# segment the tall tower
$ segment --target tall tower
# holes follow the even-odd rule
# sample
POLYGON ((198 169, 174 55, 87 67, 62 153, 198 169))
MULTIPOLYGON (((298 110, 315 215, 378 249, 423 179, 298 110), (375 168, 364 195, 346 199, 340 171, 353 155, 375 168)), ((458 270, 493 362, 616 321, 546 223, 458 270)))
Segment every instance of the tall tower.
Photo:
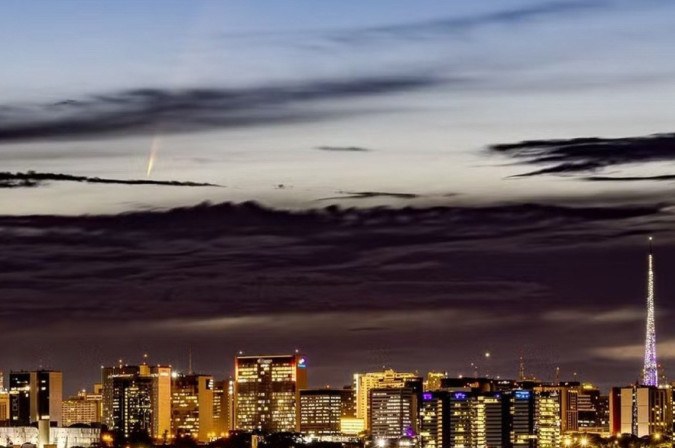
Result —
POLYGON ((643 374, 643 384, 650 386, 658 386, 658 373, 656 355, 654 297, 654 276, 653 265, 652 238, 650 235, 649 240, 648 265, 647 288, 647 310, 646 333, 643 374))

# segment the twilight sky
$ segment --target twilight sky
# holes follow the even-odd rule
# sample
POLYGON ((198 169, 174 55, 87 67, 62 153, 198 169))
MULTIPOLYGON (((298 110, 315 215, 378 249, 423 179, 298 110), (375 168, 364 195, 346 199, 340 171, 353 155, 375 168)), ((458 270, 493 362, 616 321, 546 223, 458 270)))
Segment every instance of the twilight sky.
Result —
POLYGON ((668 324, 675 281, 667 273, 675 263, 672 190, 675 179, 673 3, 665 1, 387 1, 206 2, 178 1, 57 2, 6 0, 0 6, 0 303, 5 343, 0 346, 3 370, 46 366, 64 370, 67 390, 88 386, 98 376, 98 366, 121 358, 136 363, 146 351, 152 360, 185 368, 191 346, 196 367, 219 377, 228 375, 235 352, 286 352, 298 347, 308 354, 312 384, 349 384, 351 372, 388 365, 397 369, 471 374, 470 362, 479 363, 480 373, 514 377, 522 354, 531 373, 550 380, 557 365, 563 378, 588 380, 605 387, 634 381, 641 371, 647 234, 656 235, 658 353, 667 374, 675 375, 675 331, 668 324), (487 366, 481 357, 485 350, 493 353, 487 366))

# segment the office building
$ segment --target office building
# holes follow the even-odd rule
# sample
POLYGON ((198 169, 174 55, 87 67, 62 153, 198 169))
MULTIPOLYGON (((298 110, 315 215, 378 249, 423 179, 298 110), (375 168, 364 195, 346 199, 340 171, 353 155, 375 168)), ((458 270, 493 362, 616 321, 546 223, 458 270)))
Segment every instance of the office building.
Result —
POLYGON ((507 446, 509 441, 509 400, 505 399, 502 393, 491 393, 477 395, 471 398, 471 448, 494 448, 507 446))
POLYGON ((521 447, 528 448, 536 447, 535 417, 535 395, 533 391, 529 390, 515 390, 510 395, 510 436, 511 446, 515 448, 521 447))
POLYGON ((538 392, 535 398, 535 420, 536 446, 539 448, 555 448, 560 446, 561 442, 561 405, 560 407, 561 396, 556 392, 538 392))
POLYGON ((370 415, 368 423, 368 427, 372 436, 377 439, 399 439, 403 437, 413 437, 417 435, 418 429, 417 425, 418 409, 418 393, 412 388, 405 387, 401 388, 370 389, 370 415))
POLYGON ((190 436, 200 442, 206 442, 216 437, 213 431, 214 414, 213 409, 214 400, 213 393, 213 377, 208 375, 192 374, 174 374, 172 380, 172 399, 171 403, 172 433, 176 436, 190 436))
POLYGON ((0 392, 0 426, 9 426, 10 416, 10 396, 7 390, 2 389, 0 392))
POLYGON ((394 388, 394 389, 406 387, 407 382, 414 380, 422 381, 416 374, 396 372, 390 368, 381 372, 360 373, 354 374, 354 391, 356 403, 356 417, 363 420, 365 428, 368 429, 370 420, 369 413, 370 406, 369 399, 371 390, 375 389, 394 388))
POLYGON ((419 440, 421 448, 448 448, 449 442, 447 432, 449 425, 449 393, 445 391, 425 391, 422 396, 422 402, 419 408, 419 440))
POLYGON ((584 432, 595 432, 600 433, 604 431, 601 413, 601 404, 600 391, 596 388, 589 384, 584 384, 579 392, 578 399, 578 423, 579 431, 584 432))
POLYGON ((671 389, 648 386, 633 385, 628 387, 613 388, 610 397, 610 428, 613 434, 632 434, 639 437, 657 435, 672 435, 673 415, 672 405, 673 401, 671 389))
POLYGON ((101 423, 101 412, 102 394, 90 393, 83 390, 78 393, 78 395, 69 398, 63 401, 62 417, 63 421, 62 426, 67 427, 76 424, 84 424, 101 423))
POLYGON ((257 430, 269 432, 299 431, 299 407, 300 390, 306 388, 307 380, 307 366, 305 358, 297 353, 293 355, 256 356, 238 356, 235 360, 235 416, 237 429, 250 431, 257 430))
POLYGON ((470 403, 471 393, 469 390, 463 391, 456 391, 449 393, 449 424, 447 433, 448 441, 448 447, 452 448, 471 447, 471 401, 470 403))
POLYGON ((102 421, 112 430, 128 438, 132 433, 143 432, 156 439, 165 438, 171 433, 171 368, 167 366, 150 366, 145 363, 138 366, 122 365, 102 368, 102 421))
POLYGON ((30 371, 10 372, 10 387, 9 391, 10 409, 10 425, 15 426, 27 426, 31 423, 41 420, 50 420, 51 424, 58 426, 62 421, 62 375, 61 371, 40 370, 30 371))
POLYGON ((233 429, 232 424, 232 418, 234 413, 231 396, 231 391, 233 388, 233 380, 228 380, 214 381, 213 394, 213 416, 212 431, 219 437, 225 437, 229 431, 233 429))
POLYGON ((324 440, 328 441, 335 440, 341 435, 341 420, 343 417, 343 402, 350 391, 331 389, 300 390, 300 431, 305 435, 313 439, 324 440))
POLYGON ((560 400, 560 411, 561 429, 563 433, 574 432, 579 431, 579 426, 578 403, 581 385, 575 382, 567 382, 565 383, 558 383, 554 385, 540 385, 533 388, 536 393, 545 392, 549 392, 557 394, 560 400))

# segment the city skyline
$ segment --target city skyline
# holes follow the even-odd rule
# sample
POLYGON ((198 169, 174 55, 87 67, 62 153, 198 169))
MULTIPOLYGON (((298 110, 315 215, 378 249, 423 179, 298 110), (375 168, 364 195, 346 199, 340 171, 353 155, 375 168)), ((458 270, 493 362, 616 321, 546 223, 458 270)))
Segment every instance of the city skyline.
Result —
POLYGON ((0 54, 7 69, 0 71, 0 316, 4 331, 0 354, 4 371, 45 367, 64 370, 64 388, 77 391, 96 380, 96 367, 121 358, 137 365, 146 352, 150 360, 198 370, 225 378, 236 353, 285 353, 299 348, 312 361, 311 385, 349 383, 349 374, 389 366, 401 371, 479 372, 517 378, 521 357, 530 373, 540 378, 582 378, 604 389, 653 377, 656 359, 666 375, 675 375, 675 330, 672 326, 675 254, 672 183, 675 179, 675 112, 668 98, 675 88, 675 64, 670 56, 675 5, 662 0, 507 0, 497 3, 393 0, 387 6, 350 0, 338 2, 193 2, 185 0, 121 0, 113 3, 4 0, 0 5, 0 54), (652 277, 647 238, 653 235, 656 274, 652 277), (645 294, 653 299, 653 325, 645 310, 645 294))

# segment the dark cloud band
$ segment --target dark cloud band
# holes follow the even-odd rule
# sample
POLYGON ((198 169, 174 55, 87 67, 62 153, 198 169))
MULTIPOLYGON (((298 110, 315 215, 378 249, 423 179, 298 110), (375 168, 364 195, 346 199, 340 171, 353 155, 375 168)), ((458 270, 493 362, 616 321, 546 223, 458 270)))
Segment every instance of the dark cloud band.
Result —
POLYGON ((128 179, 116 179, 70 175, 58 173, 45 173, 29 171, 25 173, 0 172, 0 188, 13 188, 36 187, 43 185, 47 182, 74 182, 104 184, 139 185, 175 186, 186 187, 220 187, 220 185, 185 181, 168 181, 128 179))
POLYGON ((273 85, 248 88, 210 88, 177 90, 161 89, 141 89, 101 94, 78 100, 69 100, 31 107, 0 107, 0 143, 29 140, 94 138, 150 133, 176 133, 310 121, 337 116, 345 112, 326 105, 326 101, 405 92, 433 87, 445 81, 429 76, 388 76, 330 81, 319 81, 282 85, 273 85))
MULTIPOLYGON (((675 160, 675 134, 671 133, 646 136, 609 139, 605 138, 580 138, 564 140, 532 140, 515 143, 499 144, 489 146, 492 152, 508 156, 523 164, 530 165, 544 166, 546 167, 521 174, 515 177, 526 177, 550 174, 575 174, 596 171, 607 167, 675 160)), ((600 177, 592 180, 607 180, 608 178, 600 177)), ((651 180, 663 180, 656 177, 651 180)))

